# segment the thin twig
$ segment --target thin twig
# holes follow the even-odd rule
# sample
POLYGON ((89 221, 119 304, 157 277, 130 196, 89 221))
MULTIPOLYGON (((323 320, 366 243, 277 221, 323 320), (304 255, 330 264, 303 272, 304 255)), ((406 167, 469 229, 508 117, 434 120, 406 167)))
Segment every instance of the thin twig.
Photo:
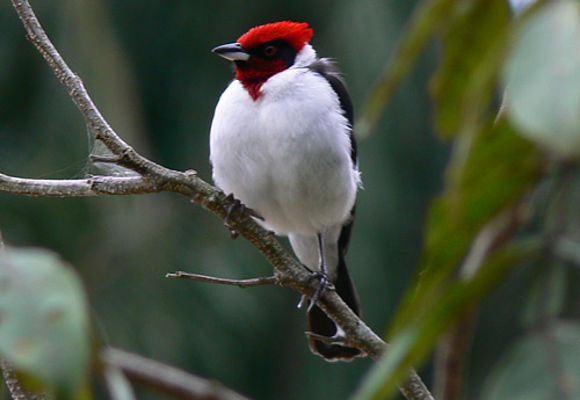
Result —
POLYGON ((280 282, 276 276, 261 277, 246 279, 232 279, 222 278, 181 271, 177 271, 173 273, 168 273, 164 276, 167 278, 178 278, 189 279, 209 283, 236 286, 243 288, 254 286, 275 285, 280 282))
POLYGON ((105 369, 110 367, 119 369, 131 382, 142 384, 164 393, 172 395, 182 399, 219 400, 249 400, 248 398, 224 386, 217 381, 205 379, 185 372, 177 368, 134 354, 114 348, 107 348, 101 352, 101 360, 105 369))
POLYGON ((92 162, 97 163, 111 163, 115 164, 119 162, 120 160, 118 157, 114 156, 104 156, 92 154, 90 154, 89 157, 92 162))
MULTIPOLYGON (((199 178, 195 173, 175 171, 161 166, 142 156, 120 138, 103 117, 88 94, 80 78, 71 71, 44 31, 27 0, 11 0, 13 5, 27 32, 28 37, 45 59, 67 91, 83 116, 87 124, 97 137, 119 160, 117 164, 141 174, 141 180, 137 186, 141 189, 147 188, 151 191, 169 191, 179 193, 191 199, 223 219, 232 205, 232 201, 223 192, 199 178)), ((311 279, 311 274, 283 248, 273 235, 257 223, 247 212, 231 214, 228 221, 229 226, 255 246, 275 268, 280 285, 290 287, 307 296, 312 296, 317 288, 315 280, 311 279)), ((326 291, 321 297, 318 304, 341 328, 355 345, 374 359, 378 358, 386 348, 386 343, 358 318, 334 291, 326 291)), ((428 399, 433 398, 415 371, 411 371, 408 382, 400 388, 408 399, 428 399)), ((131 193, 118 193, 111 187, 106 191, 100 191, 99 194, 129 194, 146 193, 146 191, 135 191, 131 193)), ((30 194, 20 190, 19 194, 35 196, 43 195, 32 185, 30 194)), ((77 195, 94 195, 93 191, 85 188, 76 190, 77 195)))

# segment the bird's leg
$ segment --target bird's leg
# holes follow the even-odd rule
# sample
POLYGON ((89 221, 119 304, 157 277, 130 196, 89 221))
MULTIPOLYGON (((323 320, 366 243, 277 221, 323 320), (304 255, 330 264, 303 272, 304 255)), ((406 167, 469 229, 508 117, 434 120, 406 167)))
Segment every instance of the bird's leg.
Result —
POLYGON ((315 293, 311 298, 307 311, 310 311, 314 305, 319 299, 326 289, 328 285, 328 279, 326 261, 324 244, 324 240, 321 233, 318 233, 317 236, 319 252, 319 270, 314 273, 313 278, 319 278, 319 285, 315 293))

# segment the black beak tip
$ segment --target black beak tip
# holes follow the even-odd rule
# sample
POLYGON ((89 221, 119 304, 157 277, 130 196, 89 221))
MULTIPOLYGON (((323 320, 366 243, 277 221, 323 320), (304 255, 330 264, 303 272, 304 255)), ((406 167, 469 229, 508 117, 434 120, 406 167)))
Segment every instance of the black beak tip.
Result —
POLYGON ((230 43, 228 44, 220 45, 215 47, 211 50, 212 52, 218 54, 222 54, 232 52, 242 52, 244 51, 240 43, 230 43))
POLYGON ((230 43, 214 47, 211 51, 216 54, 231 61, 247 61, 250 56, 242 47, 241 43, 230 43))

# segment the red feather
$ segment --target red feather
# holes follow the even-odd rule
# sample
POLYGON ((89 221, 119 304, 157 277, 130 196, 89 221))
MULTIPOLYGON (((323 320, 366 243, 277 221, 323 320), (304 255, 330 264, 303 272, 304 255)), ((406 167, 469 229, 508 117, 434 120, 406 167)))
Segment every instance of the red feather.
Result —
POLYGON ((261 44, 277 39, 281 39, 287 41, 298 53, 308 41, 309 42, 313 34, 313 30, 309 27, 307 23, 302 23, 287 21, 281 22, 271 23, 255 27, 251 29, 245 34, 238 38, 237 42, 241 44, 244 49, 250 49, 261 44))

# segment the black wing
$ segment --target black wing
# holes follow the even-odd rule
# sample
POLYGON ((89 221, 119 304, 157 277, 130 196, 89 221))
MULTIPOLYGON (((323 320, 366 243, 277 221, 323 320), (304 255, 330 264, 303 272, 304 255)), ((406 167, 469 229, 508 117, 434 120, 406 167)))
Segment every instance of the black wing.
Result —
POLYGON ((340 75, 332 63, 326 59, 319 59, 308 67, 313 71, 319 74, 326 79, 339 98, 340 105, 346 118, 349 122, 350 126, 349 134, 351 146, 351 158, 353 162, 353 166, 357 166, 357 146, 353 130, 354 118, 353 107, 351 99, 344 82, 340 75))
MULTIPOLYGON (((349 134, 351 146, 351 158, 355 169, 357 165, 357 146, 354 134, 353 127, 354 120, 353 105, 347 90, 345 84, 333 63, 326 59, 319 59, 308 67, 313 71, 317 73, 327 80, 331 87, 337 95, 344 114, 350 125, 349 134)), ((339 239, 339 256, 342 260, 347 252, 352 226, 354 221, 355 211, 355 207, 352 208, 350 217, 346 222, 341 231, 339 239)))

